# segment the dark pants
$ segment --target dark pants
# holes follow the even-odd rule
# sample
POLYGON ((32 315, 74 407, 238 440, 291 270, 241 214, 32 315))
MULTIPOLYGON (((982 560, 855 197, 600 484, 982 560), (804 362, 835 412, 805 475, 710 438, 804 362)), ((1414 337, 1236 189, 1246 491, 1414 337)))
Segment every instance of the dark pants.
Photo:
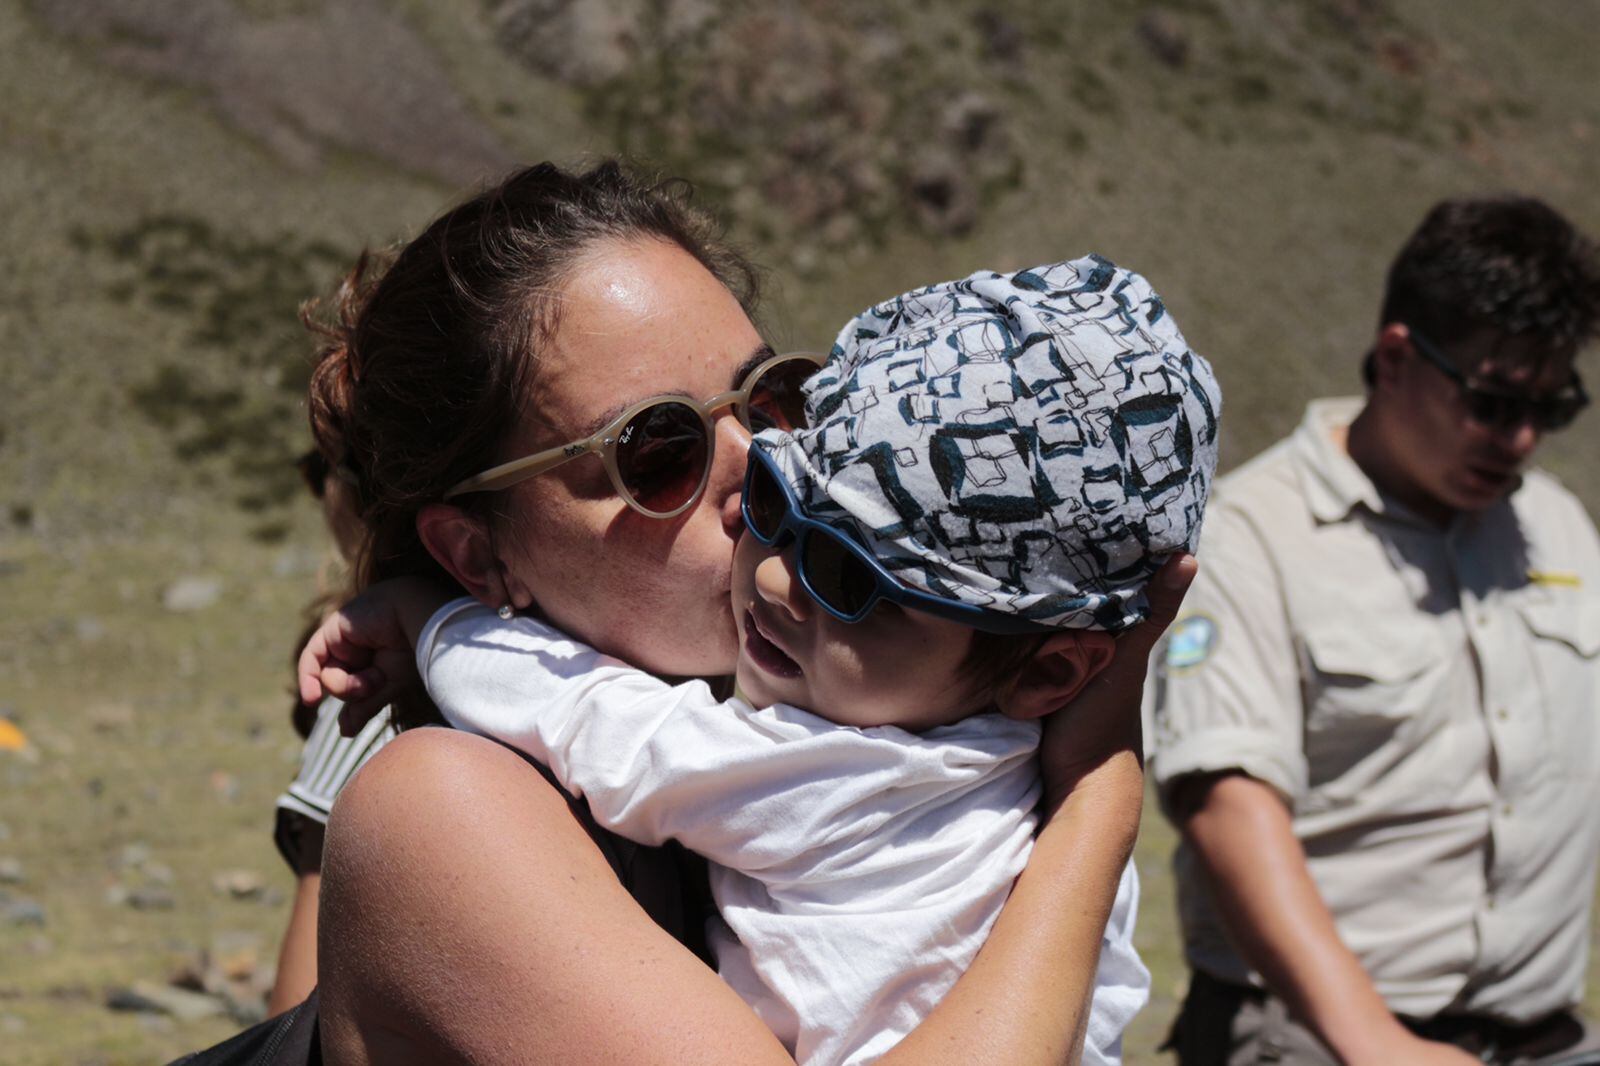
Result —
MULTIPOLYGON (((1337 1057, 1306 1027, 1291 1017, 1283 1001, 1261 990, 1237 986, 1195 972, 1185 1001, 1165 1047, 1176 1052, 1179 1066, 1256 1066, 1270 1063, 1285 1066, 1340 1066, 1337 1057)), ((1512 1025, 1477 1016, 1447 1015, 1425 1020, 1399 1019, 1423 1038, 1454 1044, 1496 1066, 1600 1066, 1600 1031, 1571 1012, 1562 1012, 1529 1025, 1512 1025)))

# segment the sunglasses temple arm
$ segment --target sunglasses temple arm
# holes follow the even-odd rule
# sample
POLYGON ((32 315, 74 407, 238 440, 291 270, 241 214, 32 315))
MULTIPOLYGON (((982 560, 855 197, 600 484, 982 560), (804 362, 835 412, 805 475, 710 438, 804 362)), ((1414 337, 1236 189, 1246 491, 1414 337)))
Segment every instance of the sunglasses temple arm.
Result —
POLYGON ((587 440, 544 451, 499 465, 463 481, 450 489, 445 495, 446 500, 471 492, 496 491, 551 470, 592 451, 602 444, 605 434, 598 434, 587 440))

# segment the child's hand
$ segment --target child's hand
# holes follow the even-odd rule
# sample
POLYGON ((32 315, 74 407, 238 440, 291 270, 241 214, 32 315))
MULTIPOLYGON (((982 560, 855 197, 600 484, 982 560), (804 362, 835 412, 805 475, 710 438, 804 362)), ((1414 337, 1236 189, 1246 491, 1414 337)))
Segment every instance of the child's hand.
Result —
POLYGON ((379 583, 327 616, 305 645, 297 667, 300 700, 313 705, 329 694, 346 702, 340 719, 341 731, 351 736, 386 705, 420 683, 414 656, 415 642, 430 615, 450 597, 435 584, 415 579, 398 579, 379 583))
POLYGON ((1198 563, 1192 555, 1180 554, 1168 559, 1146 588, 1150 611, 1147 620, 1118 637, 1113 662, 1099 673, 1066 708, 1046 717, 1040 753, 1049 811, 1053 811, 1088 775, 1124 752, 1132 756, 1127 769, 1135 788, 1135 811, 1142 788, 1142 734, 1140 717, 1143 690, 1152 651, 1177 614, 1185 594, 1198 571, 1198 563))

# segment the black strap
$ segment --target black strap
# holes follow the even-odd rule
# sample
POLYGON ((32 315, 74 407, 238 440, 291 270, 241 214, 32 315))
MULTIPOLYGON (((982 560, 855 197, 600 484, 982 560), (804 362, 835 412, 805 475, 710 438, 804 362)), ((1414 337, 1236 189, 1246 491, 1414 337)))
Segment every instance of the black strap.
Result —
POLYGON ((170 1066, 321 1066, 318 990, 314 989, 305 1001, 284 1013, 260 1023, 211 1048, 190 1054, 174 1061, 170 1066))

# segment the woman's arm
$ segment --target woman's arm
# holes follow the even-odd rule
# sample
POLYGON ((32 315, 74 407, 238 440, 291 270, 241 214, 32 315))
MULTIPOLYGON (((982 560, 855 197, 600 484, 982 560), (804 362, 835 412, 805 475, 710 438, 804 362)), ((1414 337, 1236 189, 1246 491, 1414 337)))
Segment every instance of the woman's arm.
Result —
POLYGON ((341 796, 328 827, 319 936, 324 1051, 332 1063, 750 1063, 789 1062, 782 1048, 746 1005, 712 971, 652 922, 624 887, 559 793, 522 757, 492 741, 451 730, 423 729, 404 733, 376 756, 341 796))
POLYGON ((1170 559, 1149 586, 1149 620, 1119 638, 1115 659, 1068 707, 1049 716, 1040 752, 1045 781, 1047 819, 1026 867, 974 964, 924 1023, 893 1050, 908 1063, 952 1064, 966 1062, 1077 1063, 1081 1057, 1102 937, 1114 904, 1120 878, 1136 841, 1143 795, 1143 764, 1139 704, 1151 650, 1174 618, 1199 567, 1191 555, 1170 559))
MULTIPOLYGON (((334 1063, 401 1062, 785 1063, 789 1057, 746 1005, 695 957, 654 924, 627 894, 560 794, 520 757, 488 740, 442 730, 419 730, 404 735, 379 754, 343 795, 330 822, 319 936, 325 1052, 334 1063)), ((1077 1060, 1101 937, 1136 828, 1142 787, 1137 708, 1148 650, 1174 613, 1193 571, 1190 563, 1168 570, 1176 583, 1153 591, 1153 621, 1122 638, 1108 681, 1081 696, 1045 748, 1052 813, 1017 887, 975 963, 922 1025, 880 1061, 888 1065, 990 1062, 1054 1064, 1077 1060)))

